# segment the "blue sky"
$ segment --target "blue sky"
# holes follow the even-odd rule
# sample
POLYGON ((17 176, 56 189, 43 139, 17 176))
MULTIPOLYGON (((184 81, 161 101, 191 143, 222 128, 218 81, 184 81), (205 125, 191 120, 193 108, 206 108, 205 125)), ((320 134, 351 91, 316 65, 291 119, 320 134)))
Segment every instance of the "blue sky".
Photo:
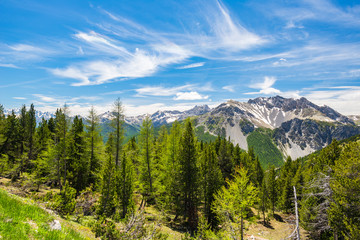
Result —
POLYGON ((214 106, 229 99, 243 101, 260 96, 305 97, 318 104, 331 106, 342 114, 360 114, 360 4, 356 1, 301 0, 297 1, 263 1, 259 0, 239 1, 196 0, 192 1, 146 0, 122 1, 73 1, 63 0, 44 1, 4 0, 0 3, 0 103, 7 108, 18 108, 23 104, 34 103, 37 110, 53 111, 67 102, 73 114, 86 114, 89 106, 94 105, 100 113, 110 110, 112 102, 120 96, 127 115, 151 113, 159 109, 186 109, 199 104, 214 106))

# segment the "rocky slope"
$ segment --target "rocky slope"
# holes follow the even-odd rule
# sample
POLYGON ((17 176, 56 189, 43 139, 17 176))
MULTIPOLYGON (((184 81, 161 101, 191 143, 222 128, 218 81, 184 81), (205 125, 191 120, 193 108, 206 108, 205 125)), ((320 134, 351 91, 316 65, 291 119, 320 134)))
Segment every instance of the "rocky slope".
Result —
POLYGON ((196 123, 197 126, 204 126, 205 130, 214 135, 219 135, 229 138, 243 149, 248 149, 248 136, 259 129, 271 129, 265 133, 271 138, 272 142, 282 153, 284 157, 290 156, 294 159, 309 154, 326 146, 331 142, 333 138, 340 140, 360 133, 360 128, 354 124, 353 120, 339 113, 327 106, 317 106, 304 98, 296 99, 289 99, 278 96, 266 98, 263 97, 249 100, 248 102, 239 102, 231 100, 225 103, 221 104, 210 112, 198 117, 196 123))

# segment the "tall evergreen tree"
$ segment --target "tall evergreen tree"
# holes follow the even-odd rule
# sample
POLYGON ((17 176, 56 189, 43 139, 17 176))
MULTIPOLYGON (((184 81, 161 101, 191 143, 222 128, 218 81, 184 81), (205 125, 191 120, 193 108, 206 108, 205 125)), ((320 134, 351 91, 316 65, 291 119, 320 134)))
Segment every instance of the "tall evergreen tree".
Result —
POLYGON ((19 130, 18 135, 19 133, 20 154, 20 159, 21 157, 19 169, 17 172, 17 174, 21 174, 24 170, 25 171, 24 163, 25 159, 25 153, 24 155, 27 136, 27 112, 26 107, 27 106, 23 105, 20 112, 19 121, 19 130))
POLYGON ((146 201, 150 201, 154 200, 154 176, 153 178, 154 170, 153 152, 154 148, 154 136, 153 127, 151 119, 147 116, 143 121, 139 136, 140 154, 140 179, 142 191, 142 194, 146 201))
POLYGON ((204 197, 204 213, 208 223, 214 228, 216 227, 218 222, 215 214, 213 211, 212 206, 214 201, 214 197, 223 184, 223 179, 221 171, 219 165, 217 156, 213 145, 209 144, 204 150, 201 159, 201 168, 202 182, 203 182, 202 186, 204 197))
POLYGON ((86 121, 87 123, 86 127, 87 131, 87 137, 89 145, 90 151, 89 149, 90 154, 89 159, 89 171, 88 180, 89 184, 93 184, 94 185, 96 183, 98 174, 100 170, 100 157, 101 151, 100 147, 102 143, 101 141, 100 130, 99 117, 96 112, 93 106, 92 106, 90 110, 86 121))
POLYGON ((110 134, 106 146, 106 159, 102 170, 101 179, 100 194, 101 194, 99 202, 100 202, 99 209, 99 215, 111 216, 114 214, 115 210, 115 161, 113 160, 114 144, 114 139, 112 134, 110 134))
POLYGON ((270 167, 270 168, 267 173, 267 180, 266 182, 268 191, 272 214, 274 215, 276 203, 277 201, 277 188, 276 175, 275 168, 272 164, 270 167))
POLYGON ((126 156, 124 151, 119 174, 119 180, 117 183, 119 190, 118 192, 120 200, 120 204, 122 209, 122 217, 124 218, 129 211, 129 210, 132 211, 134 206, 132 196, 133 198, 134 182, 134 173, 132 163, 130 157, 126 156))
POLYGON ((335 163, 334 170, 334 177, 330 185, 333 191, 333 199, 329 211, 329 216, 330 224, 334 232, 334 240, 337 237, 347 239, 359 239, 360 233, 360 156, 360 142, 359 141, 348 144, 342 152, 339 158, 335 163))
POLYGON ((21 150, 20 143, 21 145, 21 140, 19 137, 20 124, 15 114, 14 110, 7 116, 5 125, 4 136, 5 140, 1 148, 0 152, 7 155, 7 164, 9 168, 8 170, 13 170, 10 174, 13 180, 17 179, 19 175, 17 164, 19 164, 17 162, 20 157, 21 150))
POLYGON ((233 175, 234 165, 232 155, 230 148, 231 143, 229 143, 226 139, 222 139, 220 143, 218 154, 219 162, 222 174, 225 180, 226 179, 231 179, 233 175))
POLYGON ((29 111, 27 113, 27 131, 26 129, 27 135, 28 153, 27 163, 24 165, 28 166, 32 159, 34 159, 34 139, 36 131, 36 114, 35 109, 33 104, 31 104, 30 107, 29 111))
POLYGON ((167 156, 166 167, 166 177, 167 181, 165 182, 166 196, 166 208, 170 210, 175 212, 175 220, 181 214, 180 195, 180 168, 179 161, 180 147, 181 127, 179 122, 175 121, 172 125, 171 130, 170 128, 170 133, 167 139, 167 151, 166 158, 167 156))
POLYGON ((115 148, 114 146, 115 156, 115 164, 116 168, 119 166, 120 162, 121 152, 123 139, 124 131, 123 127, 124 121, 123 109, 122 104, 119 97, 114 101, 113 106, 113 110, 112 114, 113 118, 111 124, 111 125, 113 129, 114 142, 115 148))
POLYGON ((56 154, 55 154, 57 169, 57 179, 58 177, 57 183, 60 187, 61 190, 63 185, 66 185, 65 184, 67 176, 67 162, 66 157, 67 141, 67 137, 69 125, 68 114, 69 111, 67 105, 65 104, 63 108, 59 109, 58 108, 56 112, 55 123, 55 141, 56 149, 55 147, 56 154), (63 184, 61 182, 61 176, 63 172, 63 184))
POLYGON ((68 175, 68 179, 71 187, 75 188, 77 195, 87 186, 88 174, 88 164, 86 146, 84 127, 82 119, 77 116, 75 116, 69 135, 68 150, 67 159, 68 169, 67 167, 68 175))
POLYGON ((190 119, 188 118, 185 122, 185 127, 184 131, 180 140, 180 152, 179 156, 180 170, 181 197, 182 207, 184 219, 186 219, 191 232, 192 231, 196 230, 198 219, 198 178, 197 153, 196 152, 196 140, 194 134, 194 130, 190 119))

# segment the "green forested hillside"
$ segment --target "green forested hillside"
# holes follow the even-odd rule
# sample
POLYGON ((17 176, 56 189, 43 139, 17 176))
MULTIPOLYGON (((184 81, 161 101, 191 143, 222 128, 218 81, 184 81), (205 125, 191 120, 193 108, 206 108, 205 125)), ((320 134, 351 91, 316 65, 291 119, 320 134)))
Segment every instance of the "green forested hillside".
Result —
POLYGON ((270 136, 271 136, 271 130, 267 129, 256 129, 255 131, 251 132, 247 138, 248 146, 254 148, 255 153, 259 158, 261 165, 264 169, 268 169, 269 165, 273 165, 276 167, 282 166, 284 163, 282 154, 273 142, 270 136))
MULTIPOLYGON (((281 221, 280 215, 291 217, 294 213, 294 199, 293 186, 297 188, 301 224, 314 239, 327 239, 331 236, 347 239, 357 239, 359 220, 360 144, 356 138, 340 144, 336 141, 326 148, 306 159, 292 161, 289 157, 277 170, 268 160, 276 163, 280 156, 271 142, 270 133, 263 130, 254 131, 249 137, 249 151, 244 151, 225 138, 218 137, 212 141, 211 137, 204 134, 204 129, 195 129, 191 118, 156 130, 148 117, 144 120, 137 137, 126 138, 127 127, 122 123, 122 103, 118 99, 114 103, 113 118, 108 130, 109 134, 105 144, 102 139, 100 125, 96 112, 92 109, 87 120, 77 117, 70 119, 66 107, 57 110, 55 118, 44 120, 36 127, 33 104, 28 109, 24 106, 19 117, 12 113, 6 117, 0 105, 0 176, 9 179, 11 185, 43 202, 62 217, 72 219, 80 223, 88 223, 95 235, 103 239, 181 239, 236 239, 247 234, 248 225, 262 225, 270 230, 281 221), (53 193, 44 195, 36 194, 46 186, 57 190, 53 193), (260 145, 266 147, 266 152, 258 151, 260 145), (245 223, 246 229, 240 226, 245 223), (263 166, 268 168, 265 172, 263 166)), ((3 193, 0 216, 5 219, 0 230, 5 237, 14 227, 11 212, 6 207, 23 209, 3 193)), ((30 227, 19 218, 20 233, 29 238, 34 234, 30 227)), ((29 209, 17 214, 41 224, 31 212, 38 210, 29 209)), ((41 217, 47 223, 47 216, 41 217)))

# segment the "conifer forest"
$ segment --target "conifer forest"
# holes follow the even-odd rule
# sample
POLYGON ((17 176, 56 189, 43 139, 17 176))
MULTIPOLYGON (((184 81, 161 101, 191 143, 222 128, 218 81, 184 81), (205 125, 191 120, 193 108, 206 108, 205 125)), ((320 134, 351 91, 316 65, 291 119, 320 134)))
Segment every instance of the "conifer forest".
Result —
MULTIPOLYGON (((295 239, 299 233, 302 239, 360 239, 360 143, 359 135, 342 141, 334 140, 325 148, 305 157, 294 159, 289 158, 279 167, 270 164, 265 170, 261 165, 258 157, 251 146, 247 152, 228 139, 219 136, 212 141, 200 141, 196 134, 192 117, 156 128, 149 117, 143 119, 139 134, 125 140, 124 116, 122 103, 118 98, 113 104, 111 121, 107 127, 109 131, 105 142, 98 114, 93 107, 86 117, 70 117, 68 105, 56 110, 55 117, 36 123, 34 105, 23 106, 19 114, 11 113, 5 116, 4 108, 0 105, 0 174, 2 181, 0 187, 14 187, 27 198, 64 219, 90 229, 90 236, 102 239, 176 239, 167 229, 179 233, 178 239, 248 239, 251 227, 258 225, 270 228, 275 221, 285 221, 292 226, 287 237, 295 239), (298 222, 301 232, 296 226, 298 222)), ((3 239, 15 239, 13 233, 7 229, 16 228, 16 219, 7 220, 4 201, 5 196, 0 197, 0 234, 3 239)), ((21 227, 19 238, 26 239, 31 229, 21 227)), ((41 230, 32 235, 40 239, 41 230)), ((48 235, 44 235, 46 239, 53 239, 48 235)))

